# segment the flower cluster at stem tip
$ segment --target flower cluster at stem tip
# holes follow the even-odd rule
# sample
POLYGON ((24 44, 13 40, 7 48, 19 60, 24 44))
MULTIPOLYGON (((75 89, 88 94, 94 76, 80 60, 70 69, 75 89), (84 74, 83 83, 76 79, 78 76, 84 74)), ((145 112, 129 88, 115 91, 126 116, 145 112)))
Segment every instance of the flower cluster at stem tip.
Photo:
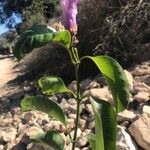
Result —
POLYGON ((61 0, 61 5, 63 13, 63 23, 66 29, 68 29, 72 34, 76 34, 77 32, 77 23, 76 19, 77 13, 77 5, 79 0, 61 0))

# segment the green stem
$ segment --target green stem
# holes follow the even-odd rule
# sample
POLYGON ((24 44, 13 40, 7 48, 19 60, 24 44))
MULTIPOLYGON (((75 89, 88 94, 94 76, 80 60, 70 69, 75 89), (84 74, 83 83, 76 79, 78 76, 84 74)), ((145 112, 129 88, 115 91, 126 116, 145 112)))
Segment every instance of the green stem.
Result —
POLYGON ((81 96, 80 97, 80 92, 79 77, 79 64, 75 64, 75 72, 76 78, 77 90, 77 94, 76 92, 77 96, 77 110, 76 115, 75 128, 73 140, 73 142, 72 145, 73 143, 72 150, 76 149, 75 148, 77 135, 77 131, 79 122, 80 106, 81 96))

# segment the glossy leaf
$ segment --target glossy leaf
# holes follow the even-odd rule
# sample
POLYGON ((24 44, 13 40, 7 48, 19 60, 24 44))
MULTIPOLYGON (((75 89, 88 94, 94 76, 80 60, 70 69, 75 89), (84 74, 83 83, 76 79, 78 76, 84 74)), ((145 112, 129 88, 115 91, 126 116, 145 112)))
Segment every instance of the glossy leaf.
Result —
POLYGON ((93 150, 105 150, 104 143, 103 130, 101 116, 99 111, 99 107, 98 103, 97 103, 92 99, 94 98, 90 98, 90 99, 93 109, 95 117, 95 149, 93 150))
POLYGON ((108 83, 109 86, 113 96, 114 101, 114 105, 116 109, 117 113, 118 112, 124 111, 128 104, 129 94, 129 86, 127 78, 122 68, 118 62, 114 59, 108 56, 98 56, 94 57, 87 56, 82 58, 82 59, 87 58, 91 59, 97 66, 100 71, 101 71, 105 78, 108 83))
POLYGON ((21 102, 21 107, 23 111, 37 110, 40 111, 47 113, 47 114, 55 119, 59 120, 60 122, 66 126, 67 122, 66 116, 65 115, 63 111, 59 105, 55 102, 51 100, 47 99, 49 98, 38 96, 28 96, 30 97, 25 97, 21 102))
POLYGON ((39 79, 38 83, 40 87, 42 90, 43 94, 47 94, 50 95, 60 93, 66 92, 70 92, 70 90, 66 88, 66 87, 62 79, 58 77, 48 76, 44 77, 43 77, 39 79))
POLYGON ((95 117, 95 136, 96 142, 95 140, 96 145, 96 149, 94 150, 112 150, 116 150, 116 138, 117 132, 116 113, 112 105, 109 103, 103 100, 95 100, 91 97, 90 96, 90 101, 91 101, 95 117))
POLYGON ((14 56, 18 59, 20 60, 21 59, 25 56, 24 55, 32 51, 33 49, 44 46, 47 44, 51 42, 56 42, 67 48, 71 47, 70 46, 71 40, 71 36, 69 32, 70 31, 65 30, 65 31, 58 32, 54 32, 51 30, 46 27, 48 26, 42 25, 35 25, 33 26, 27 30, 21 35, 19 39, 15 45, 13 52, 14 56))
POLYGON ((54 35, 53 41, 58 43, 67 49, 69 49, 71 45, 71 36, 69 31, 68 30, 64 30, 66 31, 56 32, 52 35, 54 35))
POLYGON ((33 137, 33 139, 40 143, 46 145, 47 147, 47 145, 51 147, 55 150, 63 150, 64 148, 65 142, 61 135, 57 132, 53 130, 51 130, 46 133, 41 133, 33 137))

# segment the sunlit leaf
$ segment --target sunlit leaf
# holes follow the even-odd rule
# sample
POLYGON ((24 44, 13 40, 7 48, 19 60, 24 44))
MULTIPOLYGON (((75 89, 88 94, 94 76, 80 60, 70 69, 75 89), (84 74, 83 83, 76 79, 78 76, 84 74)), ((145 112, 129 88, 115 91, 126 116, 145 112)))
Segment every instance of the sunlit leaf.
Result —
POLYGON ((69 31, 68 30, 64 30, 66 31, 56 32, 55 31, 54 36, 53 41, 58 43, 65 47, 67 49, 69 49, 71 44, 71 36, 69 31))
POLYGON ((93 109, 95 117, 95 149, 93 150, 105 150, 104 143, 103 130, 101 116, 99 111, 99 107, 98 103, 97 103, 92 99, 94 98, 90 98, 90 99, 93 109))
POLYGON ((71 40, 71 36, 69 32, 70 31, 65 30, 65 31, 58 32, 54 32, 51 30, 46 27, 48 26, 42 25, 35 25, 25 31, 20 37, 15 45, 13 52, 14 56, 18 59, 22 59, 24 56, 26 54, 32 51, 33 49, 38 48, 44 46, 49 43, 52 42, 56 42, 60 44, 66 48, 69 48, 70 46, 71 40))
POLYGON ((109 86, 113 96, 114 101, 114 105, 116 109, 117 113, 118 112, 124 111, 128 104, 129 94, 129 86, 127 78, 122 68, 116 60, 108 56, 98 56, 94 57, 86 56, 87 57, 83 57, 82 60, 86 58, 88 58, 92 60, 97 66, 100 71, 101 71, 105 78, 108 83, 109 86))
POLYGON ((90 96, 90 101, 91 101, 95 117, 95 140, 96 146, 95 144, 96 149, 94 150, 116 150, 116 139, 117 131, 116 126, 117 128, 116 119, 116 113, 112 105, 109 103, 103 100, 95 100, 91 97, 90 96))
POLYGON ((42 144, 45 144, 47 147, 47 145, 51 147, 55 150, 64 150, 65 141, 64 140, 61 135, 57 132, 53 130, 51 130, 46 133, 41 133, 33 137, 33 139, 42 144))
POLYGON ((44 77, 43 77, 39 79, 38 83, 40 87, 42 90, 43 94, 47 94, 50 95, 58 93, 69 92, 70 92, 70 90, 66 88, 66 87, 62 79, 58 77, 48 76, 44 77))
POLYGON ((47 114, 55 119, 59 120, 60 122, 66 126, 67 122, 66 116, 65 115, 63 111, 59 105, 55 102, 45 97, 37 96, 28 96, 30 97, 25 97, 21 102, 21 107, 23 111, 37 110, 40 111, 47 113, 47 114))

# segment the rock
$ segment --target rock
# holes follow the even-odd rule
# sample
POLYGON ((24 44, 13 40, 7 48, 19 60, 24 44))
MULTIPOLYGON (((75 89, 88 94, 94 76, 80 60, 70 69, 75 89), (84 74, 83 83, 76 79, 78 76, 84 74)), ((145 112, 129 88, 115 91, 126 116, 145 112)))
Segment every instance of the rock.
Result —
POLYGON ((118 129, 117 134, 117 150, 137 150, 137 145, 136 144, 131 137, 125 130, 123 127, 119 126, 118 125, 117 131, 118 129))
POLYGON ((92 114, 93 115, 94 115, 93 108, 92 110, 92 105, 90 104, 86 104, 85 109, 86 107, 87 112, 92 114))
POLYGON ((130 92, 129 95, 129 100, 128 98, 129 103, 134 101, 134 98, 130 92))
POLYGON ((129 121, 125 121, 119 124, 119 125, 123 127, 128 128, 130 124, 129 121))
POLYGON ((82 147, 86 145, 88 141, 87 138, 83 137, 81 137, 77 142, 77 147, 82 147))
POLYGON ((133 77, 131 73, 126 70, 124 70, 125 73, 129 83, 129 87, 132 92, 133 89, 133 77))
POLYGON ((17 137, 21 139, 24 135, 29 127, 29 125, 27 124, 23 125, 22 123, 19 123, 17 130, 18 132, 17 137))
MULTIPOLYGON (((77 88, 76 85, 76 81, 72 81, 68 86, 68 90, 69 89, 75 93, 76 93, 77 88)), ((72 97, 72 94, 70 93, 68 93, 68 96, 72 97)))
POLYGON ((13 150, 28 150, 26 148, 27 146, 23 143, 21 142, 17 144, 13 147, 13 150))
POLYGON ((86 90, 90 89, 90 87, 89 86, 92 80, 90 79, 84 79, 86 80, 81 81, 80 86, 81 90, 85 91, 86 90))
POLYGON ((12 118, 12 115, 10 111, 5 115, 5 118, 12 118))
POLYGON ((68 121, 68 124, 76 122, 75 121, 75 120, 71 118, 68 118, 67 123, 68 121))
MULTIPOLYGON (((73 113, 71 114, 76 114, 77 109, 76 111, 77 104, 76 100, 74 98, 70 98, 68 101, 68 106, 66 110, 67 115, 68 114, 73 113)), ((62 105, 62 107, 63 107, 63 106, 62 105)))
POLYGON ((91 133, 91 130, 89 129, 85 129, 83 134, 84 136, 84 134, 87 135, 91 133))
POLYGON ((28 123, 29 126, 36 126, 40 127, 38 123, 37 124, 36 120, 29 120, 28 123))
POLYGON ((145 102, 149 100, 150 100, 150 93, 144 92, 141 92, 137 93, 134 97, 135 100, 139 102, 145 102))
POLYGON ((9 142, 15 140, 17 134, 17 130, 15 128, 11 127, 0 127, 0 141, 7 142, 9 142))
POLYGON ((134 138, 138 144, 146 150, 149 150, 150 148, 150 135, 149 137, 150 133, 150 118, 147 114, 143 114, 142 117, 141 117, 133 123, 130 125, 129 129, 130 133, 134 138))
POLYGON ((4 118, 4 114, 0 114, 0 120, 3 120, 4 118))
POLYGON ((133 74, 137 76, 142 76, 148 74, 150 74, 150 69, 149 64, 150 66, 150 61, 148 62, 144 62, 140 65, 139 65, 134 69, 133 74))
POLYGON ((68 112, 73 113, 71 114, 76 114, 77 110, 76 109, 76 105, 69 105, 68 112))
POLYGON ((80 118, 79 123, 81 130, 85 130, 84 129, 86 126, 86 120, 80 118))
POLYGON ((23 119, 27 122, 30 120, 34 120, 36 117, 34 112, 32 111, 28 111, 30 112, 25 112, 21 117, 21 119, 23 119))
POLYGON ((68 143, 70 144, 66 145, 65 150, 71 150, 72 148, 72 143, 68 143))
POLYGON ((95 128, 95 120, 91 121, 93 122, 89 122, 88 127, 88 129, 92 129, 91 130, 95 128))
POLYGON ((73 119, 68 119, 67 122, 68 120, 67 129, 68 133, 70 131, 75 127, 75 122, 74 124, 75 120, 73 119))
POLYGON ((134 83, 134 85, 133 92, 136 93, 141 92, 145 92, 150 93, 150 87, 144 83, 138 82, 134 83))
MULTIPOLYGON (((78 128, 77 131, 77 137, 81 137, 80 136, 82 132, 80 128, 78 128)), ((74 131, 76 130, 72 130, 70 133, 70 135, 72 138, 73 140, 74 135, 74 131)))
POLYGON ((144 105, 142 111, 142 113, 146 113, 150 118, 150 106, 146 105, 144 105))
POLYGON ((14 115, 13 117, 13 121, 12 124, 15 128, 18 127, 19 123, 21 123, 21 120, 18 115, 14 115))
POLYGON ((87 97, 92 96, 94 98, 105 100, 111 102, 109 103, 113 103, 112 100, 112 98, 109 89, 108 91, 108 87, 103 87, 105 88, 97 88, 88 90, 83 93, 83 97, 87 97))
POLYGON ((11 109, 11 114, 14 115, 21 115, 22 111, 21 113, 21 108, 19 107, 15 107, 11 109))
POLYGON ((101 85, 99 86, 103 86, 102 87, 107 85, 106 81, 104 77, 105 76, 98 75, 95 77, 95 81, 99 83, 101 85))
POLYGON ((74 104, 76 107, 77 103, 75 98, 70 98, 68 101, 69 104, 73 106, 74 104))
POLYGON ((49 119, 48 114, 44 113, 45 112, 35 111, 28 111, 30 112, 26 112, 20 117, 23 119, 27 122, 31 120, 31 121, 35 121, 36 123, 36 120, 41 119, 42 120, 46 120, 48 123, 49 119))
POLYGON ((3 150, 4 148, 4 146, 2 145, 0 145, 0 150, 3 150))
POLYGON ((43 133, 43 130, 41 128, 34 126, 27 128, 23 137, 23 142, 27 144, 31 143, 30 142, 30 139, 34 137, 36 135, 40 133, 43 133))
POLYGON ((52 126, 51 123, 48 123, 44 125, 43 130, 46 132, 50 130, 51 128, 52 130, 52 126))
POLYGON ((80 150, 90 150, 90 147, 85 147, 80 150))
POLYGON ((11 118, 6 118, 1 120, 1 124, 0 124, 2 127, 11 126, 13 119, 11 118))
POLYGON ((136 115, 133 111, 124 110, 123 112, 118 113, 117 118, 117 122, 121 123, 127 121, 133 121, 131 120, 135 119, 136 115))
POLYGON ((89 79, 87 79, 83 80, 80 84, 81 90, 83 91, 95 88, 99 88, 100 86, 100 84, 93 80, 93 81, 89 79))
POLYGON ((42 145, 43 144, 36 143, 32 143, 28 145, 27 148, 29 150, 55 150, 55 149, 49 146, 50 147, 46 146, 42 145))
POLYGON ((65 127, 58 121, 54 120, 51 120, 50 122, 44 125, 44 131, 47 131, 53 129, 59 132, 64 132, 65 131, 65 127))
MULTIPOLYGON (((15 149, 14 148, 17 143, 14 141, 10 141, 12 142, 9 142, 5 145, 3 150, 17 150, 15 149)), ((23 150, 25 149, 20 149, 23 150)))
POLYGON ((143 83, 147 85, 150 85, 150 77, 148 73, 147 75, 141 76, 136 76, 134 77, 134 81, 137 82, 143 83))
POLYGON ((67 99, 62 98, 60 105, 62 109, 63 107, 64 112, 69 113, 68 111, 69 105, 67 101, 65 100, 67 99))
POLYGON ((90 89, 96 88, 100 88, 100 84, 95 81, 92 81, 89 86, 90 89))
POLYGON ((39 126, 42 126, 43 124, 43 120, 41 119, 37 119, 36 122, 39 126))
POLYGON ((71 142, 70 136, 68 134, 66 138, 65 137, 66 140, 65 141, 66 145, 69 145, 71 142))
POLYGON ((82 114, 82 119, 86 120, 88 122, 92 122, 94 120, 94 116, 91 114, 86 115, 88 114, 82 114))
POLYGON ((75 119, 76 119, 76 114, 70 114, 69 113, 68 118, 75 119))
POLYGON ((41 128, 34 126, 29 128, 28 127, 26 134, 26 136, 32 137, 38 134, 39 133, 43 133, 43 130, 41 128))

